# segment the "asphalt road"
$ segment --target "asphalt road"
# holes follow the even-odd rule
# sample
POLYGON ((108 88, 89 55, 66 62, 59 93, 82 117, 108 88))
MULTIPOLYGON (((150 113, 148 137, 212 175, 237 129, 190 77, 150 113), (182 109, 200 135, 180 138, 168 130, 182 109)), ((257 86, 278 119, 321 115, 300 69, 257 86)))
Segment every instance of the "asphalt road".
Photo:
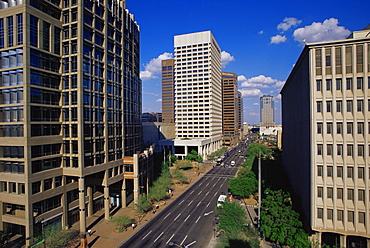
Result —
POLYGON ((171 241, 179 246, 187 246, 193 248, 207 247, 210 240, 214 236, 215 211, 217 200, 220 194, 228 194, 228 181, 235 176, 239 166, 243 163, 244 159, 243 155, 246 147, 245 142, 241 142, 238 146, 228 151, 228 155, 225 157, 224 162, 230 164, 232 160, 237 164, 234 167, 230 166, 226 167, 216 166, 195 183, 167 207, 161 211, 132 236, 119 246, 121 248, 127 247, 134 248, 151 247, 149 248, 164 247, 170 247, 171 241))

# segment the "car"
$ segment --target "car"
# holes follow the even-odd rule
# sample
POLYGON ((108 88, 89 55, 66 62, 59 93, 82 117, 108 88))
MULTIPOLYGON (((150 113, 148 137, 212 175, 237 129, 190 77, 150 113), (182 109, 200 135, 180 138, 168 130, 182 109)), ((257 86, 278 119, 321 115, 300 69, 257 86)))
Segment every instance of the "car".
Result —
POLYGON ((222 203, 226 202, 227 198, 227 196, 222 194, 218 197, 217 204, 217 208, 221 208, 222 207, 222 203))
POLYGON ((231 161, 231 166, 235 166, 235 161, 231 161))

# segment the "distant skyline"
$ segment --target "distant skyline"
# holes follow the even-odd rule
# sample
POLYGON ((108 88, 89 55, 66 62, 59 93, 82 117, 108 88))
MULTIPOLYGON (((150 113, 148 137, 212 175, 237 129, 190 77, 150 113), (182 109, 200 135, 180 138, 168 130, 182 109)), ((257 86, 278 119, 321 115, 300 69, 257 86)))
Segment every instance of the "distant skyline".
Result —
POLYGON ((361 30, 370 23, 368 16, 368 7, 365 1, 355 0, 350 2, 342 0, 333 2, 326 0, 321 1, 313 0, 308 2, 296 1, 276 1, 272 0, 251 2, 243 0, 226 1, 216 0, 159 1, 143 0, 127 0, 127 7, 135 16, 141 30, 141 77, 143 81, 143 112, 161 112, 161 60, 173 58, 173 40, 175 35, 211 30, 222 50, 222 57, 223 71, 237 73, 239 81, 239 90, 243 93, 244 107, 244 121, 250 124, 258 124, 260 119, 259 108, 259 98, 265 94, 272 95, 275 99, 275 124, 281 124, 281 98, 279 93, 304 46, 304 42, 315 42, 348 38, 351 32, 361 30))

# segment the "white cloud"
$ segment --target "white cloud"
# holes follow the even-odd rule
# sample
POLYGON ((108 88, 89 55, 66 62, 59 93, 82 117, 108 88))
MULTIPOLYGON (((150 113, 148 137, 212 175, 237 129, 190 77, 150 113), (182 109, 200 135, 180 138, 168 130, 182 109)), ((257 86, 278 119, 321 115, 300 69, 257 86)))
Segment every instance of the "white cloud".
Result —
POLYGON ((262 96, 263 94, 260 89, 240 89, 241 93, 242 91, 242 96, 247 98, 250 97, 255 97, 262 96))
POLYGON ((162 102, 162 99, 157 99, 156 102, 162 102))
POLYGON ((349 36, 351 32, 343 26, 338 26, 338 20, 334 18, 324 20, 321 24, 321 22, 314 22, 310 25, 306 26, 303 28, 299 28, 294 31, 293 36, 296 41, 301 42, 305 41, 308 42, 316 42, 336 40, 343 39, 349 36))
POLYGON ((259 116, 259 114, 254 112, 249 112, 249 115, 254 116, 259 116))
POLYGON ((278 44, 284 42, 286 42, 287 39, 285 35, 284 36, 280 35, 274 35, 276 36, 272 36, 271 39, 270 44, 278 44))
POLYGON ((142 94, 151 95, 155 96, 159 96, 159 94, 158 93, 150 92, 144 92, 143 90, 142 94))
POLYGON ((257 33, 259 34, 263 34, 265 32, 262 30, 257 33))
POLYGON ((222 67, 224 67, 230 62, 235 60, 235 58, 229 53, 225 51, 222 51, 221 54, 221 59, 222 67))
POLYGON ((259 106, 261 104, 257 103, 253 103, 253 106, 259 106))
POLYGON ((276 96, 275 99, 281 99, 281 94, 280 94, 276 96))
POLYGON ((173 58, 173 54, 171 53, 166 52, 156 57, 158 58, 153 58, 150 62, 145 65, 145 70, 140 72, 140 77, 143 81, 148 80, 153 78, 157 78, 157 75, 161 73, 162 66, 161 65, 161 61, 164 60, 173 58))
POLYGON ((300 24, 303 21, 296 19, 298 18, 290 17, 286 17, 285 19, 284 17, 283 23, 282 21, 279 25, 278 23, 277 29, 280 30, 286 31, 292 27, 292 26, 296 26, 300 24))

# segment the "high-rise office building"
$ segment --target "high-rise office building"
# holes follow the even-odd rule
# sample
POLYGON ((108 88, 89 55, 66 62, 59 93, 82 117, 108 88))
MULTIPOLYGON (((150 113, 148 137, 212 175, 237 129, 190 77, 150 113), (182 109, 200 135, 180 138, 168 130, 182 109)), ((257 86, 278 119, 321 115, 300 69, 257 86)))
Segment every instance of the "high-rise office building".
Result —
POLYGON ((369 179, 370 159, 369 155, 370 111, 370 40, 369 36, 370 26, 363 30, 354 33, 348 39, 307 44, 301 54, 282 91, 283 129, 283 146, 284 150, 283 163, 295 192, 300 198, 303 216, 318 240, 331 246, 342 247, 370 247, 370 241, 369 194, 370 190, 369 179))
POLYGON ((238 116, 239 114, 238 121, 238 126, 239 124, 238 129, 242 130, 241 131, 241 135, 242 135, 244 127, 243 125, 244 121, 243 122, 244 116, 244 111, 243 107, 244 105, 243 103, 242 92, 238 91, 238 116))
POLYGON ((221 53, 220 48, 210 31, 200 32, 174 36, 175 56, 174 67, 175 77, 174 86, 175 108, 175 139, 161 144, 172 147, 172 153, 180 157, 186 156, 191 150, 195 150, 205 158, 207 155, 216 150, 222 145, 222 99, 221 76, 221 53))
POLYGON ((239 141, 240 131, 241 126, 240 125, 240 102, 238 88, 238 84, 237 75, 234 73, 222 72, 222 94, 223 116, 223 141, 226 146, 230 146, 234 145, 239 141))
POLYGON ((175 121, 175 111, 174 90, 174 59, 169 59, 167 60, 162 60, 162 121, 168 123, 174 123, 175 121))
MULTIPOLYGON (((138 187, 138 175, 143 175, 143 170, 137 171, 140 158, 137 153, 142 150, 141 116, 141 81, 139 77, 139 27, 133 17, 125 7, 125 1, 105 0, 106 1, 44 0, 12 0, 0 2, 0 49, 1 55, 0 158, 0 229, 31 238, 39 234, 49 226, 54 225, 65 228, 80 220, 80 232, 86 232, 86 216, 90 216, 100 209, 105 208, 105 217, 109 218, 110 206, 124 205, 134 197, 138 187)), ((143 178, 140 185, 146 185, 143 178)))
POLYGON ((263 95, 260 99, 260 126, 263 127, 271 127, 275 126, 274 115, 274 99, 272 96, 268 95, 263 95))

